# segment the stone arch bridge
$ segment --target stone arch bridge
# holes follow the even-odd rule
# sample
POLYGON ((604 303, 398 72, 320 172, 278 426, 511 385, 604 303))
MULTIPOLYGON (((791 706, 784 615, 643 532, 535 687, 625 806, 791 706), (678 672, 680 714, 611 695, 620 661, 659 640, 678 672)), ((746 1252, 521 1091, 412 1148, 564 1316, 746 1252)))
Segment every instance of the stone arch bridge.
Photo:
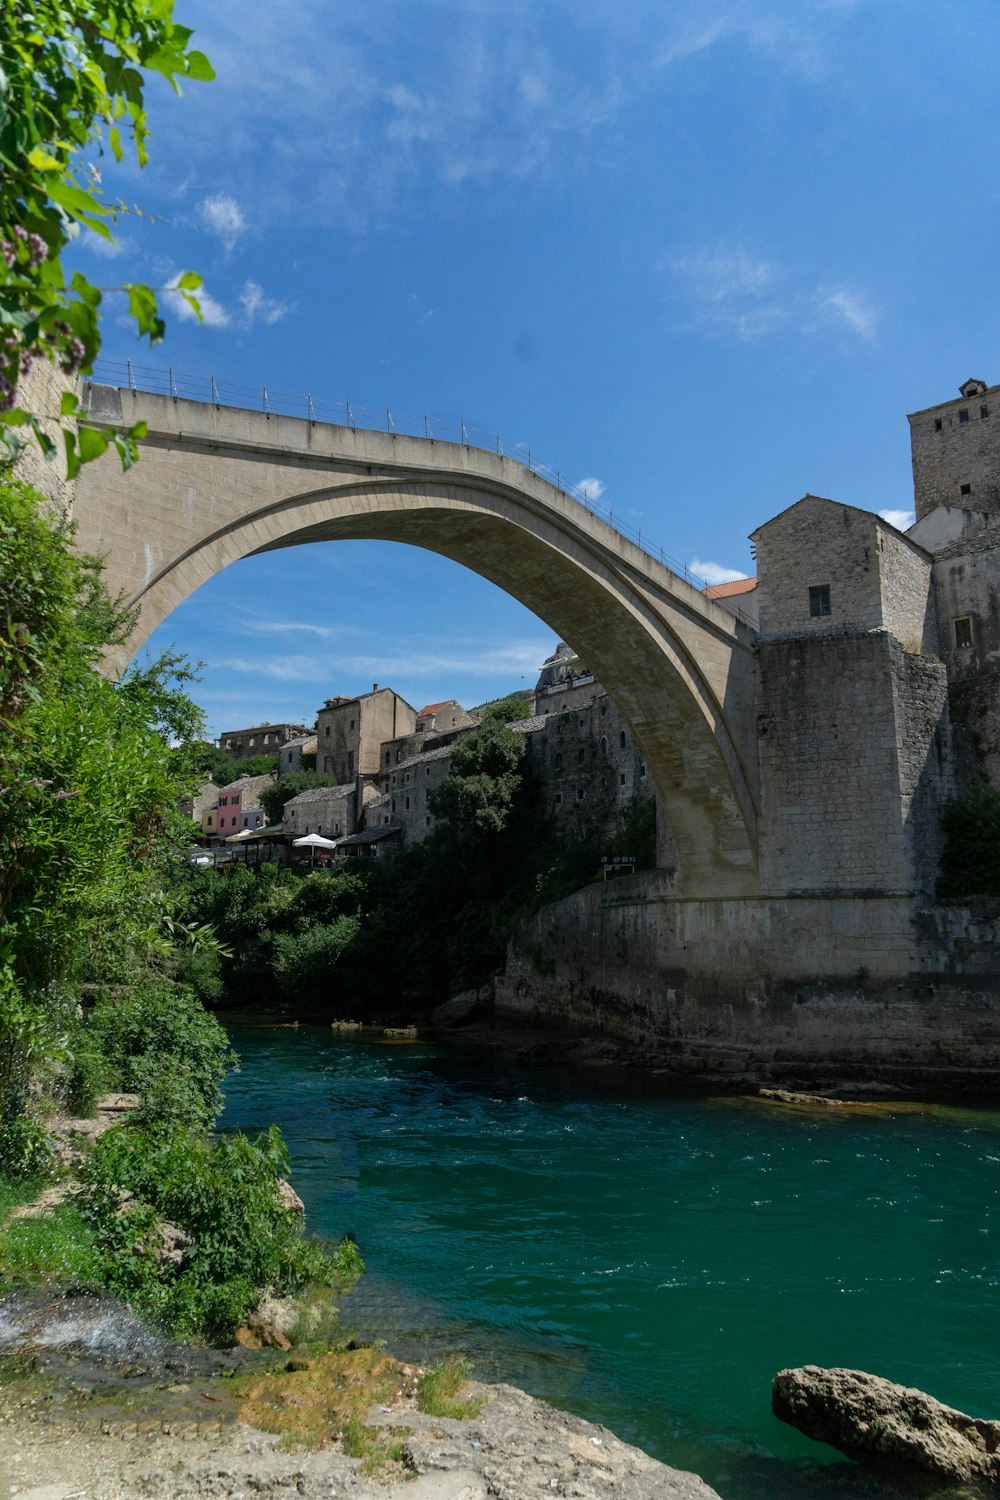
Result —
POLYGON ((73 507, 80 548, 106 556, 108 584, 139 610, 132 651, 209 577, 248 555, 313 541, 380 539, 412 544, 462 563, 520 600, 583 657, 630 722, 662 800, 678 858, 678 893, 688 897, 753 897, 759 890, 757 863, 758 780, 752 630, 573 499, 517 461, 470 446, 322 423, 95 384, 84 389, 90 420, 110 426, 149 424, 141 463, 124 474, 113 451, 85 467, 76 483, 73 507))

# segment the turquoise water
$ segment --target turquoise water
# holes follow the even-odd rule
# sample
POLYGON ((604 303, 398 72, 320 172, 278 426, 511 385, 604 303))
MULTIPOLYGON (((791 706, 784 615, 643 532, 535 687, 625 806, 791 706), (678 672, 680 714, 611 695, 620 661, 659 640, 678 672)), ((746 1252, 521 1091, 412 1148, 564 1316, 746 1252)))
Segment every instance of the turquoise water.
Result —
POLYGON ((671 1464, 694 1469, 730 1500, 869 1494, 857 1470, 773 1419, 769 1406, 770 1381, 779 1368, 807 1363, 861 1367, 920 1388, 977 1415, 996 1415, 1000 1404, 996 1236, 1000 1198, 1000 1115, 954 1109, 919 1114, 803 1115, 749 1101, 653 1095, 626 1079, 527 1071, 463 1049, 336 1040, 326 1031, 235 1029, 243 1070, 228 1087, 224 1126, 254 1130, 278 1122, 290 1149, 292 1178, 316 1232, 334 1237, 350 1231, 358 1241, 370 1272, 344 1307, 345 1326, 385 1339, 394 1352, 422 1359, 464 1348, 484 1379, 506 1379, 616 1431, 671 1464))

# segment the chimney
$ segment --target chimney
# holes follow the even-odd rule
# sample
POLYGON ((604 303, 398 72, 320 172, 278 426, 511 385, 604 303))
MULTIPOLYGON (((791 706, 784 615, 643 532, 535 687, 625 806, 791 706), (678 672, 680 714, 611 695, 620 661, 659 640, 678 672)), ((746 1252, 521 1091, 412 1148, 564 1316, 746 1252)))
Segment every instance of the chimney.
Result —
POLYGON ((379 691, 379 686, 378 682, 374 682, 373 685, 373 690, 372 688, 373 693, 379 691))

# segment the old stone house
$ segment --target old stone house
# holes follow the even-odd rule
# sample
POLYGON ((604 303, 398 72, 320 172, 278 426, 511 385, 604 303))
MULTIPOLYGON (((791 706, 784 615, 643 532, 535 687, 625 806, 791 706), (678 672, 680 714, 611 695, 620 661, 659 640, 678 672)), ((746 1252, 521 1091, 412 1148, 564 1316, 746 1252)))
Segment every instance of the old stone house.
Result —
POLYGON ((303 755, 316 755, 317 747, 317 737, 315 733, 293 737, 278 749, 278 772, 279 776, 297 773, 303 769, 303 755))
POLYGON ((306 734, 306 725, 282 724, 264 724, 244 729, 225 731, 219 736, 219 748, 236 760, 249 758, 260 754, 275 755, 279 753, 280 747, 292 739, 306 734))
POLYGON ((273 772, 257 776, 243 777, 222 788, 218 788, 214 804, 205 809, 202 816, 201 829, 203 836, 209 839, 224 839, 248 827, 262 826, 263 816, 259 799, 263 788, 275 780, 273 772), (250 809, 254 810, 251 821, 250 809))
POLYGON ((416 727, 416 711, 398 694, 375 683, 371 692, 357 697, 338 697, 327 700, 317 715, 317 771, 332 775, 339 784, 351 782, 358 776, 377 776, 380 770, 383 744, 400 736, 412 733, 416 727))

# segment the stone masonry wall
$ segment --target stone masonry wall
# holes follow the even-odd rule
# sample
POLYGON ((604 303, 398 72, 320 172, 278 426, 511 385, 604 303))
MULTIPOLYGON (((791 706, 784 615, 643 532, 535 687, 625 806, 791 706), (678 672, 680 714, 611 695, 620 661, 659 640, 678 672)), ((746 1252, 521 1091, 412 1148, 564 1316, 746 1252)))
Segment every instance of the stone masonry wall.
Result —
POLYGON ((21 379, 18 386, 18 403, 41 420, 44 430, 57 447, 56 457, 47 462, 28 428, 21 429, 25 443, 18 458, 15 471, 18 478, 40 490, 62 511, 71 513, 74 486, 66 477, 64 448, 59 419, 61 397, 65 390, 79 390, 79 381, 66 375, 47 361, 39 359, 34 362, 30 375, 21 379))
POLYGON ((902 891, 910 888, 908 852, 903 832, 898 776, 897 739, 892 680, 894 658, 889 637, 881 632, 864 635, 761 642, 758 727, 761 787, 760 851, 762 888, 767 892, 855 890, 902 891))
POLYGON ((816 1086, 849 1078, 945 1087, 996 1086, 1000 1076, 1000 981, 996 960, 1000 931, 1000 908, 981 913, 928 907, 914 923, 912 904, 904 898, 763 899, 758 901, 688 901, 673 899, 661 874, 654 872, 582 891, 540 912, 520 929, 509 948, 507 970, 496 986, 496 1011, 511 1020, 605 1035, 636 1049, 648 1064, 697 1077, 816 1086))
POLYGON ((933 559, 921 548, 911 542, 886 523, 876 520, 876 527, 882 600, 882 626, 909 649, 936 652, 938 648, 938 632, 932 572, 933 559))
POLYGON ((916 515, 919 520, 940 504, 975 511, 1000 512, 1000 387, 993 386, 983 395, 942 404, 913 414, 909 416, 916 515), (970 486, 967 494, 962 493, 963 484, 970 486))
POLYGON ((755 532, 758 568, 758 595, 762 641, 793 635, 831 635, 847 631, 878 630, 883 624, 880 590, 880 563, 877 536, 877 519, 873 514, 814 497, 807 497, 755 532), (824 617, 810 617, 809 588, 825 585, 830 588, 831 613, 824 617))
POLYGON ((906 652, 894 642, 889 642, 896 728, 898 777, 901 812, 912 890, 933 896, 942 846, 940 814, 944 803, 956 795, 956 761, 949 709, 948 677, 945 666, 937 659, 906 652))

